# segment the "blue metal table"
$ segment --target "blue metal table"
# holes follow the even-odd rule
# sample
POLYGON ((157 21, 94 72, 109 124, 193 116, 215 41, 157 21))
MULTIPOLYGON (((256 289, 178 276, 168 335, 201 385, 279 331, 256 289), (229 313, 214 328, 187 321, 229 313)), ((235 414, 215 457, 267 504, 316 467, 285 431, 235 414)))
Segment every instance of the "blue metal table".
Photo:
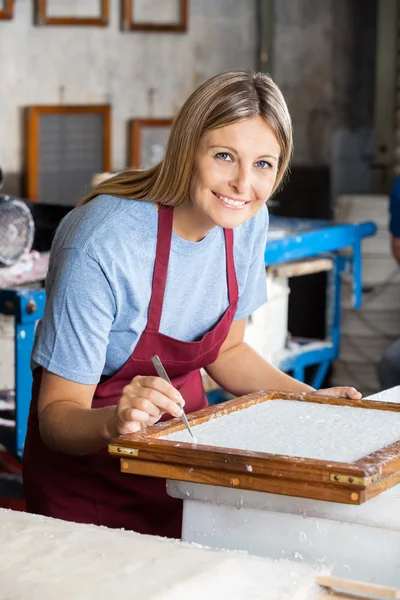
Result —
POLYGON ((27 421, 31 396, 32 377, 30 367, 30 357, 33 345, 36 323, 44 315, 45 299, 45 290, 13 289, 0 290, 0 313, 14 316, 15 324, 15 348, 14 352, 15 376, 15 429, 5 428, 0 428, 0 440, 10 452, 20 457, 22 456, 26 433, 27 421))

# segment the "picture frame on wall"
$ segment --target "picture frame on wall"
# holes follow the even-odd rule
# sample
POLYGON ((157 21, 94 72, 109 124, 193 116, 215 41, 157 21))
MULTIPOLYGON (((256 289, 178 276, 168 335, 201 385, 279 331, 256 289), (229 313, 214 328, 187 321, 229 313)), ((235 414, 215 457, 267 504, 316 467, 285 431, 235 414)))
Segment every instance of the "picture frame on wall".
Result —
POLYGON ((123 30, 128 31, 146 31, 169 32, 183 32, 187 31, 188 23, 189 0, 121 0, 121 25, 123 30))
POLYGON ((92 14, 81 10, 87 11, 89 7, 89 3, 87 1, 84 3, 78 1, 70 2, 71 10, 71 15, 65 15, 58 12, 59 0, 35 0, 35 24, 41 26, 95 26, 104 27, 108 25, 109 17, 110 4, 109 0, 91 0, 91 4, 94 9, 92 14))
POLYGON ((143 169, 152 167, 161 161, 164 157, 167 144, 173 119, 167 118, 147 118, 145 119, 134 119, 130 122, 129 131, 129 166, 136 169, 143 169))
POLYGON ((14 0, 0 0, 0 20, 9 20, 13 18, 14 6, 14 0))
POLYGON ((32 105, 25 108, 25 129, 24 133, 25 167, 24 179, 26 183, 25 197, 31 202, 61 206, 74 206, 90 186, 93 176, 99 173, 110 172, 111 168, 111 105, 32 105))

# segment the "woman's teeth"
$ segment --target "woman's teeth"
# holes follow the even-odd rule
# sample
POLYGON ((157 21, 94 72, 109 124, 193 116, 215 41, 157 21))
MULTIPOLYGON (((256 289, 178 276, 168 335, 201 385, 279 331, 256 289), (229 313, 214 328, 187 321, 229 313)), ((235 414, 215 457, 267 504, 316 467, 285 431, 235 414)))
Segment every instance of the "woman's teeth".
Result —
POLYGON ((222 196, 218 194, 215 194, 217 197, 225 203, 231 206, 241 207, 245 205, 247 203, 245 202, 233 200, 229 198, 222 196))

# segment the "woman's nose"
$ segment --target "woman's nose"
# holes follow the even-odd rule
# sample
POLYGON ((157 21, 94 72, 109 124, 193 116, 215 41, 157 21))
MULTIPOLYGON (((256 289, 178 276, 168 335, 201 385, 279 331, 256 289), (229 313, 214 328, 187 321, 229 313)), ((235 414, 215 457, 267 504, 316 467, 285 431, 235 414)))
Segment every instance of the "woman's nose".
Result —
POLYGON ((247 194, 250 189, 251 173, 249 168, 242 167, 238 167, 232 175, 230 183, 231 187, 235 190, 237 194, 243 195, 247 194))

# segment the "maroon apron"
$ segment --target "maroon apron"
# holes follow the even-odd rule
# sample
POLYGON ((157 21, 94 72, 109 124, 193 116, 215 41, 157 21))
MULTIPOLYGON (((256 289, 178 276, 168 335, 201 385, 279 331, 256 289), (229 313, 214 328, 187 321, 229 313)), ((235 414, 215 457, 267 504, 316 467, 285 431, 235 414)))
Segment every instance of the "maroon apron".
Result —
MULTIPOLYGON (((39 431, 37 408, 42 369, 35 369, 29 420, 23 460, 24 490, 28 511, 70 521, 89 523, 133 530, 142 533, 174 537, 181 537, 182 501, 167 496, 165 480, 121 473, 119 460, 109 456, 106 448, 93 454, 76 457, 50 450, 42 441, 39 431)), ((97 385, 91 408, 98 408, 117 405, 123 388, 136 376, 156 375, 150 356, 158 354, 175 388, 179 390, 185 400, 185 412, 190 413, 206 407, 207 403, 203 388, 200 368, 216 361, 221 346, 228 334, 235 314, 238 300, 238 289, 234 264, 232 230, 224 230, 225 240, 229 307, 215 326, 198 341, 186 342, 162 334, 159 330, 166 284, 173 225, 173 207, 160 206, 158 218, 158 236, 151 297, 147 324, 131 356, 120 370, 110 378, 97 385)), ((164 415, 163 420, 172 417, 164 415)))

